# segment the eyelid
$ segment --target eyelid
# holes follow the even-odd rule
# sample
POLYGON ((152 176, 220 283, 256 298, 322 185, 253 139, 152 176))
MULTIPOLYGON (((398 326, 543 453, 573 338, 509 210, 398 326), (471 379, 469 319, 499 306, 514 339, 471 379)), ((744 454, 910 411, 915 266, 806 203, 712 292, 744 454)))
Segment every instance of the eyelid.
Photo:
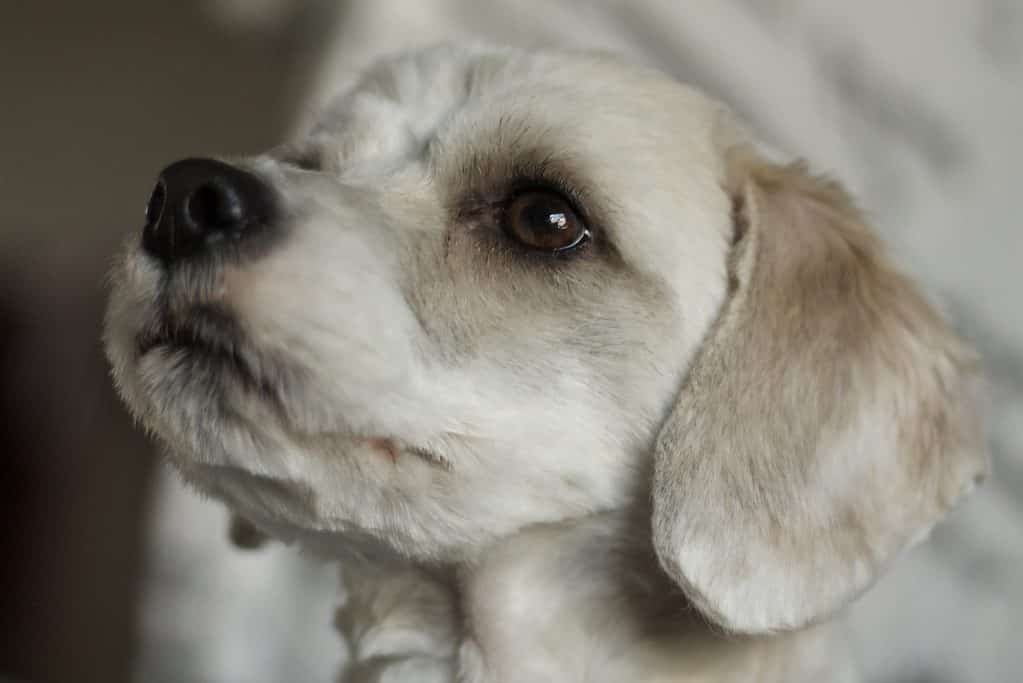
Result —
POLYGON ((582 194, 564 176, 550 169, 545 164, 533 169, 531 173, 515 174, 510 184, 510 189, 504 201, 509 203, 526 193, 539 191, 552 193, 560 196, 564 199, 575 214, 589 227, 590 222, 586 212, 582 208, 584 204, 582 194))
POLYGON ((588 227, 585 226, 579 237, 572 243, 563 247, 554 250, 552 255, 557 256, 566 255, 580 248, 592 239, 592 233, 588 227))

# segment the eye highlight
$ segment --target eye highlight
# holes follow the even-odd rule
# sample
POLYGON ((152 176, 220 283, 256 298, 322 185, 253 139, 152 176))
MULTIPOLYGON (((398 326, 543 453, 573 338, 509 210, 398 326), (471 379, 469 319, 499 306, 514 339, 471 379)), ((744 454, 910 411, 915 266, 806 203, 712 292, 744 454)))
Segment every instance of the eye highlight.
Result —
POLYGON ((557 254, 570 251, 584 244, 590 237, 590 231, 565 198, 554 192, 547 190, 532 190, 520 194, 511 201, 504 214, 503 225, 505 232, 512 238, 528 248, 547 251, 557 254))

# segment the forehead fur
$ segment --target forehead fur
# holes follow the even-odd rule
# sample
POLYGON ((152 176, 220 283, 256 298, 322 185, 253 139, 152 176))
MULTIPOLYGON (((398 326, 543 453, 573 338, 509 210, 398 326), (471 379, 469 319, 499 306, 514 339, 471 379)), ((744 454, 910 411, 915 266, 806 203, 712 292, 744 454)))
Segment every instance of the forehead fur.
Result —
MULTIPOLYGON (((548 173, 563 175, 585 204, 601 212, 603 226, 627 262, 654 273, 677 275, 685 251, 721 251, 731 232, 719 128, 732 125, 720 105, 654 71, 624 64, 600 53, 525 52, 487 47, 441 46, 376 63, 354 89, 331 102, 298 148, 319 156, 322 163, 353 180, 385 170, 416 185, 434 187, 448 202, 498 186, 517 174, 548 173)), ((698 277, 722 277, 719 263, 704 262, 714 270, 698 277)), ((685 292, 692 283, 682 282, 677 289, 685 292)))

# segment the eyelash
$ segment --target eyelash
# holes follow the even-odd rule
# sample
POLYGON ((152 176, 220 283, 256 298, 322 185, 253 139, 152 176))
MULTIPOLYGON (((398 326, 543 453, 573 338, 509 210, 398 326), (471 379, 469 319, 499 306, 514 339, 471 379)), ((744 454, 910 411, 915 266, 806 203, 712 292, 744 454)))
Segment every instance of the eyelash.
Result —
POLYGON ((503 203, 506 206, 525 193, 535 191, 548 192, 557 194, 564 198, 579 218, 588 226, 590 225, 586 212, 580 209, 584 204, 583 198, 571 183, 559 173, 548 170, 543 165, 529 173, 515 174, 510 184, 503 203))

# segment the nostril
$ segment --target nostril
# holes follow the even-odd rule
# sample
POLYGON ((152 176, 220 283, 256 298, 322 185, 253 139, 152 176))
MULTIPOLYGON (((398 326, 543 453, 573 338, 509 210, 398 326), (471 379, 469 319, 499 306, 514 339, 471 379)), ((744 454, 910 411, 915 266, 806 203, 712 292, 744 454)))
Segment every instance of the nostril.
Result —
POLYGON ((228 242, 240 242, 248 236, 269 230, 274 225, 276 210, 275 196, 271 187, 259 177, 249 172, 218 160, 194 158, 176 162, 163 169, 147 204, 146 213, 147 222, 142 234, 142 247, 147 253, 168 265, 208 250, 218 249, 213 244, 228 242))
POLYGON ((153 191, 146 206, 145 216, 147 225, 155 225, 159 222, 162 215, 166 199, 166 189, 163 182, 159 181, 153 191))
POLYGON ((240 197, 232 188, 220 184, 209 183, 198 186, 188 197, 184 208, 186 220, 193 226, 210 236, 217 234, 221 231, 240 226, 244 218, 244 207, 240 197))

